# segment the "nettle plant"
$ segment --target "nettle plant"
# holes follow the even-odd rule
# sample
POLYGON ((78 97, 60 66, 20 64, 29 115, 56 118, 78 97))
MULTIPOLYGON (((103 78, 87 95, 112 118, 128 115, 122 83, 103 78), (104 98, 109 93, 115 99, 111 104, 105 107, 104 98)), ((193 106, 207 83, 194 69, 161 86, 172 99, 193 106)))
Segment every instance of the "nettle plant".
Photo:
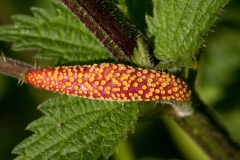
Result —
POLYGON ((17 78, 22 82, 28 83, 39 88, 61 93, 57 98, 49 99, 37 108, 44 113, 43 117, 31 123, 26 129, 33 131, 33 135, 14 148, 13 153, 18 155, 16 159, 91 159, 108 158, 113 154, 119 144, 125 141, 129 132, 133 132, 139 118, 146 116, 148 120, 164 115, 170 116, 176 122, 197 142, 211 159, 239 159, 239 146, 231 137, 215 117, 213 112, 198 97, 193 86, 197 71, 196 65, 204 38, 209 29, 216 20, 219 13, 228 0, 210 0, 206 1, 194 0, 163 0, 141 1, 137 4, 122 0, 115 2, 108 0, 62 0, 60 1, 52 1, 52 12, 39 8, 32 8, 33 16, 19 15, 13 17, 14 25, 0 27, 0 39, 14 42, 13 47, 16 50, 38 49, 35 58, 44 59, 54 59, 58 68, 38 68, 4 56, 0 57, 0 69, 1 73, 17 78))

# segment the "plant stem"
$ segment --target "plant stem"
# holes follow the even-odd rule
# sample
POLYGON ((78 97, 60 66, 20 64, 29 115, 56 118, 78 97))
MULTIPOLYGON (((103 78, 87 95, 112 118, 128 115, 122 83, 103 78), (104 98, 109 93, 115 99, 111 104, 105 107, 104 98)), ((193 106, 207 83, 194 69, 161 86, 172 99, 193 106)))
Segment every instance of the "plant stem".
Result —
POLYGON ((130 22, 126 17, 111 0, 103 0, 105 1, 99 0, 61 0, 78 18, 99 40, 113 55, 117 59, 121 61, 130 61, 134 48, 137 48, 137 41, 136 43, 137 38, 141 38, 147 45, 148 43, 147 38, 133 25, 130 22))
POLYGON ((213 110, 205 105, 195 94, 193 100, 194 100, 193 105, 195 107, 195 111, 192 116, 180 117, 175 117, 174 119, 192 138, 212 159, 219 160, 235 160, 240 159, 240 147, 231 136, 228 132, 219 121, 216 116, 213 110))
POLYGON ((25 80, 24 75, 28 70, 33 69, 33 66, 30 65, 13 59, 4 57, 5 56, 0 56, 0 73, 5 74, 7 75, 24 81, 25 80))

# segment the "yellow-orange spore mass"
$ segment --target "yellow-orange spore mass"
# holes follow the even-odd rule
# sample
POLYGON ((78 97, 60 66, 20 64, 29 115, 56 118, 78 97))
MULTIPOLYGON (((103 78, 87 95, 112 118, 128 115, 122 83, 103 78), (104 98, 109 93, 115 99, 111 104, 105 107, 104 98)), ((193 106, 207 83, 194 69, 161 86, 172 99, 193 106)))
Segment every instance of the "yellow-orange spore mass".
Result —
POLYGON ((94 99, 110 100, 121 101, 139 101, 162 100, 171 100, 182 101, 186 102, 190 100, 191 93, 187 86, 185 82, 178 78, 173 75, 168 74, 164 72, 159 72, 152 70, 148 70, 139 68, 135 68, 121 64, 112 64, 104 63, 99 65, 70 66, 42 69, 36 69, 28 71, 25 75, 27 82, 36 87, 48 90, 55 92, 94 99))

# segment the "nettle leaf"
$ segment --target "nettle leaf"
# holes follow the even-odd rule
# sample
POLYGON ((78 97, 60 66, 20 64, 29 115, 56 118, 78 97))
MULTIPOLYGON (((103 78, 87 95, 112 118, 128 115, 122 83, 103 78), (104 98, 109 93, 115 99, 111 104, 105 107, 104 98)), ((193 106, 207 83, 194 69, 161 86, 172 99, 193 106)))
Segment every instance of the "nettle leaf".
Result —
POLYGON ((31 10, 34 16, 20 15, 16 15, 12 17, 15 25, 3 26, 0 27, 0 39, 7 41, 14 41, 13 49, 18 51, 23 50, 38 49, 38 52, 35 57, 40 58, 45 58, 50 59, 54 58, 60 60, 60 62, 65 63, 72 62, 70 63, 78 62, 82 62, 98 60, 107 59, 111 58, 111 56, 108 52, 97 40, 83 24, 64 6, 60 2, 52 1, 53 10, 51 12, 44 9, 32 7, 31 10))
POLYGON ((154 42, 154 55, 161 61, 156 68, 159 69, 167 69, 172 70, 179 69, 182 67, 192 67, 195 59, 195 55, 197 51, 200 47, 204 40, 203 37, 217 18, 216 14, 218 14, 223 6, 229 1, 227 0, 210 0, 206 1, 202 0, 153 0, 154 9, 153 12, 153 17, 149 16, 146 17, 147 23, 149 28, 148 29, 149 36, 151 37, 154 42))
POLYGON ((39 108, 45 115, 45 116, 35 121, 28 126, 27 129, 33 131, 34 135, 25 140, 14 149, 13 153, 20 154, 16 159, 20 160, 37 159, 76 159, 93 160, 102 157, 107 158, 115 151, 119 143, 124 141, 126 139, 127 133, 133 131, 139 114, 137 102, 124 102, 107 101, 93 100, 70 96, 62 95, 60 97, 48 100, 39 106, 39 108))

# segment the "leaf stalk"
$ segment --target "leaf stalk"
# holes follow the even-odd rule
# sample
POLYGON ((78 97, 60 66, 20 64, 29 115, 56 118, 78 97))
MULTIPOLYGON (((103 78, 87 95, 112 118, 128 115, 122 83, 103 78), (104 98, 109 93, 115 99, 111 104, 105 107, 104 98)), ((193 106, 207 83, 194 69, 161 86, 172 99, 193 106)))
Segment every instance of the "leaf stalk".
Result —
POLYGON ((240 147, 238 143, 233 138, 225 128, 220 122, 217 117, 213 110, 205 105, 195 93, 194 96, 192 106, 195 107, 195 111, 192 116, 180 117, 174 117, 175 122, 189 135, 211 158, 211 159, 220 160, 235 160, 240 159, 240 147))
POLYGON ((0 73, 16 78, 23 81, 25 80, 25 76, 24 75, 26 72, 27 71, 34 68, 33 66, 20 61, 9 58, 7 58, 3 55, 1 56, 0 57, 0 73))

